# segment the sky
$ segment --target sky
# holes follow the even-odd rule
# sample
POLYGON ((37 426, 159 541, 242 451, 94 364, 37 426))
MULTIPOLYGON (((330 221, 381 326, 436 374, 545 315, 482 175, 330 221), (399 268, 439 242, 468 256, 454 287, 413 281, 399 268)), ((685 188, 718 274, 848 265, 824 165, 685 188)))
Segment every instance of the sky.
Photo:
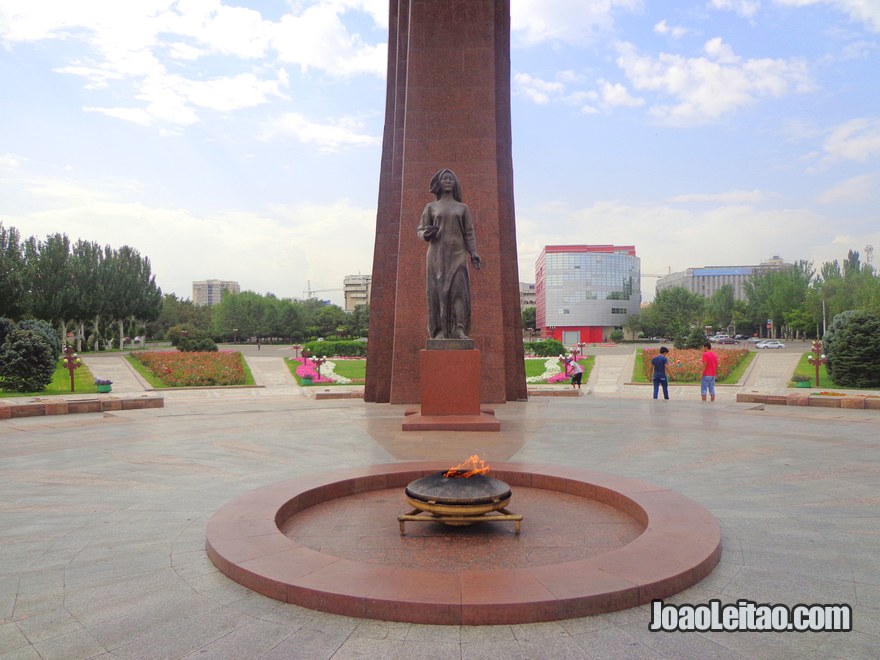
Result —
MULTIPOLYGON (((127 244, 149 258, 161 290, 191 299, 193 280, 235 280, 246 290, 302 299, 307 291, 341 305, 343 276, 371 273, 384 112, 388 0, 0 0, 0 222, 27 237, 59 233, 117 248, 127 244)), ((513 157, 520 280, 534 283, 534 263, 545 244, 633 244, 641 260, 643 300, 650 301, 659 275, 707 265, 754 265, 775 256, 821 264, 880 243, 880 0, 511 0, 513 157)))

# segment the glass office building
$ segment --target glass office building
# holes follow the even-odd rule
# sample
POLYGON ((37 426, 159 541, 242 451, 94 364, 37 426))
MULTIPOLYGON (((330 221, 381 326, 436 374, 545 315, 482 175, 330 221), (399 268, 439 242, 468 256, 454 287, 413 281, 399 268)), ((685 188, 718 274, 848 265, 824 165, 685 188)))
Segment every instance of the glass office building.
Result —
POLYGON ((581 343, 593 343, 607 340, 613 330, 621 328, 630 315, 639 315, 641 302, 640 277, 640 261, 633 246, 596 245, 545 246, 536 263, 536 324, 543 338, 556 338, 568 347, 581 343))

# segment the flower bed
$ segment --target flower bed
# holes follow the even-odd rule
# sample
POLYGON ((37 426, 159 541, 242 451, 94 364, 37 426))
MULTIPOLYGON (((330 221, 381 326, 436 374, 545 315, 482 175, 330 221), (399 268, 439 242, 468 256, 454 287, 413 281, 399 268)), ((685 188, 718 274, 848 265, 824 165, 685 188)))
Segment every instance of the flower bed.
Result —
POLYGON ((151 351, 132 353, 133 359, 143 365, 167 387, 204 386, 220 386, 241 385, 247 382, 241 353, 234 351, 198 352, 164 351, 151 351))
MULTIPOLYGON (((695 382, 701 379, 703 370, 702 357, 702 350, 696 349, 676 349, 672 348, 667 355, 669 362, 666 368, 668 379, 672 382, 695 382)), ((713 351, 718 357, 718 367, 716 380, 721 381, 728 377, 747 356, 750 351, 743 349, 713 351)), ((652 359, 659 354, 659 349, 649 348, 643 350, 643 372, 646 379, 651 382, 653 375, 652 359)))
POLYGON ((527 377, 527 383, 534 384, 551 384, 563 382, 567 382, 571 377, 565 374, 563 364, 558 357, 547 358, 544 362, 544 371, 540 375, 527 377))
POLYGON ((317 366, 311 358, 305 357, 302 358, 290 358, 291 363, 299 363, 295 370, 295 374, 300 381, 303 379, 311 379, 311 383, 320 383, 349 384, 354 381, 344 376, 335 373, 336 363, 326 358, 320 366, 320 377, 317 366))

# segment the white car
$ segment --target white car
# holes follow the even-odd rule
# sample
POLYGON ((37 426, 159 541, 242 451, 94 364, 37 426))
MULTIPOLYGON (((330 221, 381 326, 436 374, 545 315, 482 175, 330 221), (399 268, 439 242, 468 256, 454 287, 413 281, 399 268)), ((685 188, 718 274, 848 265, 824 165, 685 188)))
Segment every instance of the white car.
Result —
POLYGON ((766 340, 756 343, 755 346, 758 349, 781 349, 785 348, 785 344, 777 340, 766 340))

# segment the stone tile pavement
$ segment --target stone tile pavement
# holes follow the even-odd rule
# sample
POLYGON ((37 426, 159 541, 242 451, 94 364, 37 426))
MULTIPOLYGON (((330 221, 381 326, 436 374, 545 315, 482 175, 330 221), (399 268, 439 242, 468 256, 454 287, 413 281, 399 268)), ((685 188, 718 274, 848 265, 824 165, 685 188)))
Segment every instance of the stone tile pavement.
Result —
MULTIPOLYGON (((294 385, 243 390, 192 390, 168 395, 163 409, 0 421, 0 658, 500 658, 874 658, 880 645, 880 523, 877 488, 880 471, 880 413, 873 411, 739 405, 726 393, 713 405, 702 403, 692 391, 655 403, 645 387, 576 398, 547 397, 497 407, 502 433, 402 433, 402 407, 351 400, 316 401, 294 385), (277 602, 248 591, 219 574, 204 554, 205 523, 212 513, 238 494, 301 474, 401 460, 431 459, 451 464, 475 452, 491 460, 545 462, 630 476, 673 488, 709 509, 723 525, 723 557, 713 574, 671 600, 681 603, 734 602, 740 599, 772 603, 848 603, 854 608, 852 633, 651 633, 649 607, 551 623, 481 627, 410 625, 328 615, 277 602)), ((785 369, 761 358, 768 371, 785 369)))

